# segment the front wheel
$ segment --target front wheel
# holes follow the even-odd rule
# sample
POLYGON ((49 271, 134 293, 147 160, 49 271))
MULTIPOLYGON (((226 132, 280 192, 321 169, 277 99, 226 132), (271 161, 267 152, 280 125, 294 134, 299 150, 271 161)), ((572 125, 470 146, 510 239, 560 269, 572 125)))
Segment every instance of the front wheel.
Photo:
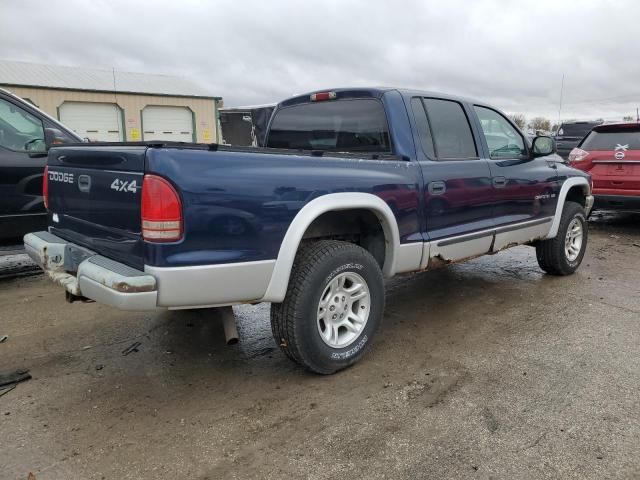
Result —
POLYGON ((562 276, 574 273, 581 263, 586 250, 588 234, 588 226, 584 208, 578 203, 569 201, 565 203, 557 235, 554 238, 538 242, 536 246, 537 259, 540 267, 549 274, 562 276))
POLYGON ((275 340, 288 357, 311 370, 323 374, 330 374, 353 364, 361 358, 370 344, 383 316, 384 304, 384 283, 379 265, 368 251, 357 245, 342 241, 324 240, 303 245, 296 256, 290 278, 287 293, 283 302, 271 305, 271 318, 272 332, 275 340))

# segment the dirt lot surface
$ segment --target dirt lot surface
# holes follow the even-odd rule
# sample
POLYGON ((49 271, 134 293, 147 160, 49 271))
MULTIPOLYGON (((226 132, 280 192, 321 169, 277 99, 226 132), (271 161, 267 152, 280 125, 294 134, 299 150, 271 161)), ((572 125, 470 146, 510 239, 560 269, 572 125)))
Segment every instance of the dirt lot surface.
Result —
POLYGON ((39 479, 105 479, 340 478, 439 479, 640 478, 640 216, 604 216, 592 222, 590 243, 582 268, 572 277, 556 278, 541 274, 531 248, 522 247, 445 269, 395 279, 388 284, 386 318, 373 348, 358 366, 330 377, 309 374, 286 359, 273 344, 266 305, 236 307, 242 341, 233 347, 225 346, 220 319, 214 311, 126 313, 93 304, 65 304, 61 289, 39 276, 0 282, 0 333, 10 337, 0 345, 0 371, 28 368, 34 377, 0 397, 0 479, 26 479, 30 471, 39 479), (121 353, 135 342, 141 342, 137 352, 121 353))

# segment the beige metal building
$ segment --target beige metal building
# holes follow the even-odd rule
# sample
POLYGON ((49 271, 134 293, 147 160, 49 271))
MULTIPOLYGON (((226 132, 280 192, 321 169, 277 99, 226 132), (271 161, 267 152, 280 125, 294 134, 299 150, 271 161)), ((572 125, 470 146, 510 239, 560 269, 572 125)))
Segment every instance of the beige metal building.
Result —
POLYGON ((166 140, 209 143, 220 141, 218 125, 218 110, 222 105, 221 97, 211 96, 200 87, 189 81, 179 77, 73 67, 45 65, 20 62, 0 61, 0 86, 29 101, 79 134, 92 140, 109 141, 166 140))

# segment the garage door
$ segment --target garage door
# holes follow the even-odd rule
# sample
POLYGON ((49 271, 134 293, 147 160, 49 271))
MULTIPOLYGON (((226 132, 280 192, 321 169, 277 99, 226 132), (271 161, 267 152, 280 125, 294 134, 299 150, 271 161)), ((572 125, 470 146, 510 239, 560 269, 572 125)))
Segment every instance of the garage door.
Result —
POLYGON ((122 112, 115 104, 103 103, 77 102, 65 102, 60 106, 59 111, 60 121, 83 138, 87 138, 98 141, 124 141, 122 119, 122 112))
POLYGON ((142 110, 143 140, 166 140, 186 142, 194 142, 193 119, 191 110, 185 107, 147 106, 142 110))

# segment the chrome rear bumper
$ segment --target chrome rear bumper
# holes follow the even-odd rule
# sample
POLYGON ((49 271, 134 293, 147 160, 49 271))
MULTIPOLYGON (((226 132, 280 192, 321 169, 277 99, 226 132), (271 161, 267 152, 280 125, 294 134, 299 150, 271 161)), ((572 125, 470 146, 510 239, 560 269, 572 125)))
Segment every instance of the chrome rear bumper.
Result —
POLYGON ((155 277, 75 245, 48 232, 43 231, 25 235, 24 242, 26 252, 33 261, 37 263, 52 280, 62 286, 72 295, 91 299, 97 302, 125 310, 151 310, 157 308, 158 291, 155 277), (81 261, 76 264, 78 257, 81 261))

